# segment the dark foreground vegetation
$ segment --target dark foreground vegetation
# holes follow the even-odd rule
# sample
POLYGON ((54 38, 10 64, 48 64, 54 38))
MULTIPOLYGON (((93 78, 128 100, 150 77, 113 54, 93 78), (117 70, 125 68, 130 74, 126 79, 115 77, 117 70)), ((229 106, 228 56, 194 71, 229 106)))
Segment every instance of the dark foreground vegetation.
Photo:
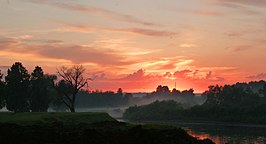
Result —
POLYGON ((260 82, 238 83, 233 85, 217 86, 210 86, 208 91, 203 94, 208 97, 204 104, 195 106, 188 108, 184 108, 181 103, 178 103, 174 101, 163 101, 161 102, 157 101, 148 105, 140 106, 135 106, 128 108, 124 114, 124 118, 130 120, 193 120, 216 121, 232 122, 241 123, 266 124, 266 83, 263 81, 258 81, 260 82))
POLYGON ((199 140, 189 135, 182 129, 170 126, 154 125, 145 125, 131 124, 117 121, 105 113, 0 113, 0 142, 7 144, 21 143, 30 144, 43 143, 80 144, 86 143, 91 144, 139 144, 143 143, 148 144, 178 144, 176 143, 185 144, 213 144, 209 139, 199 140))

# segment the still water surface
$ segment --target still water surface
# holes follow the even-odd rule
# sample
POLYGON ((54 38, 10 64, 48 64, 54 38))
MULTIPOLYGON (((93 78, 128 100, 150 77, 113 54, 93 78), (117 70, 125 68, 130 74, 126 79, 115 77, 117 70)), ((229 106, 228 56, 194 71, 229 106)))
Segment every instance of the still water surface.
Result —
POLYGON ((168 121, 166 122, 160 122, 158 123, 164 124, 168 124, 182 127, 183 128, 191 135, 201 139, 209 138, 210 139, 214 142, 218 144, 266 144, 266 125, 257 125, 239 124, 223 123, 201 122, 182 122, 172 121, 168 121))
MULTIPOLYGON (((212 141, 218 144, 266 144, 266 125, 259 125, 243 124, 239 124, 211 122, 198 122, 192 121, 194 122, 182 121, 162 121, 158 122, 151 122, 154 123, 165 124, 169 125, 173 125, 181 127, 186 130, 189 134, 199 138, 200 139, 210 138, 212 141)), ((118 108, 105 108, 101 109, 79 109, 79 111, 103 112, 105 112, 109 113, 112 117, 117 118, 122 117, 122 116, 124 109, 118 108)), ((119 120, 123 121, 122 119, 119 120)), ((148 122, 143 122, 146 123, 148 122)))

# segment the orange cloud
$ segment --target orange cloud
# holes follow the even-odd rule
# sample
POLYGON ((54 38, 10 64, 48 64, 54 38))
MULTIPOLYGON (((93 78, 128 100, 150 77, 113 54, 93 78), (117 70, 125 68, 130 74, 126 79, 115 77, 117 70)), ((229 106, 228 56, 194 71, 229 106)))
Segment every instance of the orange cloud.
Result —
POLYGON ((212 72, 208 72, 206 73, 198 70, 192 71, 194 70, 187 70, 187 69, 179 71, 175 71, 174 73, 169 72, 161 73, 162 74, 148 73, 142 69, 139 70, 130 74, 126 75, 116 79, 112 79, 105 77, 105 74, 100 73, 101 77, 96 78, 94 82, 92 83, 91 84, 92 88, 96 89, 111 90, 115 90, 120 87, 124 89, 126 91, 132 92, 144 91, 148 92, 153 90, 159 85, 168 85, 170 89, 173 88, 175 83, 177 83, 178 87, 178 89, 184 90, 185 89, 193 88, 197 90, 197 92, 201 92, 207 89, 209 85, 218 83, 222 83, 226 80, 225 79, 220 77, 215 76, 212 72))

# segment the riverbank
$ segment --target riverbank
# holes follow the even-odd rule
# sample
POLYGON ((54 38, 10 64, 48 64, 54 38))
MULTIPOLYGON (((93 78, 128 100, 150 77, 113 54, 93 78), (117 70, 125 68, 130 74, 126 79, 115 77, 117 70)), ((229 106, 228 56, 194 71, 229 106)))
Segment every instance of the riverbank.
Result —
POLYGON ((79 144, 87 143, 100 144, 134 144, 138 143, 153 144, 174 144, 178 143, 187 144, 209 144, 213 143, 209 139, 199 140, 191 136, 183 129, 173 126, 149 124, 142 125, 123 122, 119 122, 114 119, 105 113, 16 113, 0 113, 0 143, 10 144, 15 143, 28 143, 26 144, 40 143, 79 144))
POLYGON ((191 120, 187 121, 176 120, 158 121, 128 121, 121 119, 118 120, 122 121, 135 123, 146 124, 151 124, 170 125, 180 127, 185 130, 191 135, 200 139, 207 139, 205 138, 211 139, 214 143, 221 144, 230 143, 228 144, 235 143, 248 143, 265 144, 266 142, 266 136, 265 132, 266 128, 266 125, 256 125, 252 124, 234 123, 220 122, 206 121, 195 121, 191 120))
POLYGON ((265 128, 266 130, 266 125, 262 124, 243 123, 235 122, 228 122, 216 121, 198 120, 128 120, 121 118, 117 121, 133 123, 146 124, 152 123, 153 124, 173 125, 196 125, 213 126, 219 126, 236 127, 242 127, 261 128, 265 128))

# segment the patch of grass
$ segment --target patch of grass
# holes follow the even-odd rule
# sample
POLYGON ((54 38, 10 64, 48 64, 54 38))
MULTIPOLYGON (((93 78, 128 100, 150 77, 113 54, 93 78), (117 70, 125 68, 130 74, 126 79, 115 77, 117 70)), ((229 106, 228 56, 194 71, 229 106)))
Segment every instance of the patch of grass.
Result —
POLYGON ((90 113, 86 112, 82 113, 7 113, 0 113, 0 137, 1 143, 5 143, 9 144, 18 143, 32 144, 39 143, 47 143, 82 144, 86 143, 101 144, 125 144, 123 143, 132 144, 140 143, 151 144, 175 144, 179 143, 186 144, 214 144, 209 140, 199 140, 189 135, 182 129, 175 127, 164 125, 159 125, 153 124, 143 125, 131 123, 119 122, 112 118, 106 113, 90 113))
POLYGON ((92 113, 88 112, 70 113, 66 113, 68 112, 62 113, 20 113, 2 112, 4 113, 0 113, 0 123, 8 123, 22 125, 31 125, 43 123, 54 123, 56 122, 66 124, 71 124, 88 123, 86 124, 93 123, 107 121, 116 121, 115 119, 110 116, 106 113, 92 113))

